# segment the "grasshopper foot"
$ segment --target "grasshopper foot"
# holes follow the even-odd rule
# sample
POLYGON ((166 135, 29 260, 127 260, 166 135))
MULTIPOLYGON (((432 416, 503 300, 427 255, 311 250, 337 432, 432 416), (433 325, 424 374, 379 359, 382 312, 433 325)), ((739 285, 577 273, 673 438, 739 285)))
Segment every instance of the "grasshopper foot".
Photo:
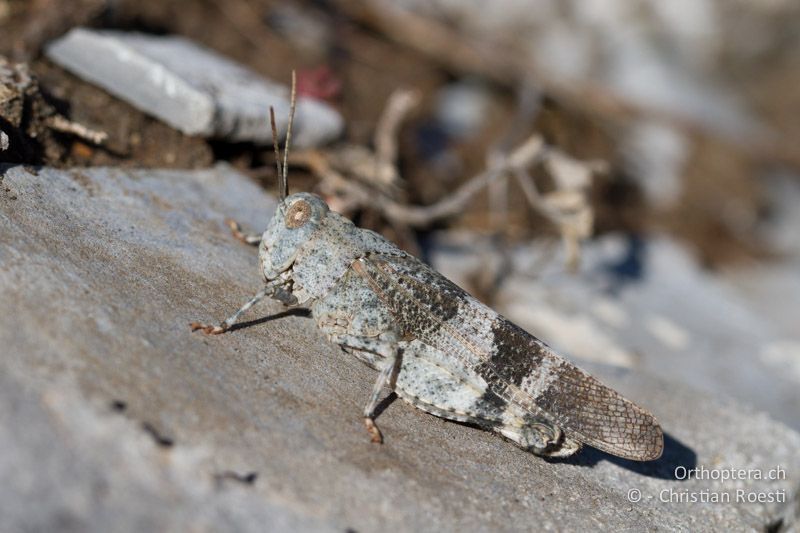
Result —
POLYGON ((247 234, 243 232, 241 226, 235 221, 231 219, 226 219, 225 221, 226 225, 230 228, 233 237, 242 242, 249 245, 258 245, 261 240, 261 235, 255 235, 247 234))
POLYGON ((199 330, 203 331, 205 334, 212 335, 218 335, 223 333, 227 331, 227 327, 216 325, 218 326, 213 326, 195 322, 190 323, 190 327, 193 332, 199 330))
POLYGON ((364 423, 368 433, 370 434, 372 443, 381 444, 383 443, 383 438, 381 433, 379 429, 372 418, 368 417, 364 417, 364 423))

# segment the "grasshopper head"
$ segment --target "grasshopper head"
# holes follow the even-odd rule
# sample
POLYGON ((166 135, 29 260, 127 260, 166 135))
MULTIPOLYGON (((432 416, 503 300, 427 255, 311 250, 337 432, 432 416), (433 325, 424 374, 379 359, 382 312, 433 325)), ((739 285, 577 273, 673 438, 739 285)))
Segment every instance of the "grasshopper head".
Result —
POLYGON ((298 193, 287 197, 280 203, 267 229, 263 234, 259 250, 259 258, 262 271, 267 281, 271 281, 290 272, 296 257, 305 244, 309 241, 329 211, 327 204, 318 196, 308 193, 298 193))
POLYGON ((278 145, 278 138, 274 109, 270 107, 270 114, 281 201, 270 223, 262 236, 259 251, 259 258, 262 272, 268 283, 280 278, 291 293, 292 268, 298 255, 307 245, 329 211, 327 204, 318 196, 308 193, 299 193, 288 196, 288 159, 293 119, 296 105, 296 76, 293 70, 289 118, 283 154, 283 163, 281 163, 281 152, 278 145))

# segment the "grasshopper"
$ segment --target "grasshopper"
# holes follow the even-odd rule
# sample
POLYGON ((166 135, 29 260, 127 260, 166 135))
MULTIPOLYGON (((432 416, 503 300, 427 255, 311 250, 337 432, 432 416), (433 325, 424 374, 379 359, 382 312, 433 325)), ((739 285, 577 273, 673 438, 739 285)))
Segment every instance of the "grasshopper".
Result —
POLYGON ((575 453, 585 444, 623 458, 642 461, 658 459, 663 451, 663 433, 655 417, 555 353, 549 346, 477 300, 436 271, 374 232, 356 227, 351 221, 332 211, 320 197, 304 192, 288 195, 287 163, 295 96, 293 76, 292 107, 281 166, 277 140, 275 146, 280 184, 280 204, 262 236, 246 236, 233 224, 234 233, 243 240, 259 246, 259 267, 266 284, 253 298, 217 327, 192 322, 192 329, 211 334, 224 333, 252 306, 267 295, 288 305, 308 307, 319 329, 333 342, 379 373, 363 412, 364 422, 373 442, 381 443, 383 438, 373 418, 384 387, 389 387, 402 399, 424 411, 449 420, 469 423, 504 436, 524 449, 543 456, 566 457, 575 453))

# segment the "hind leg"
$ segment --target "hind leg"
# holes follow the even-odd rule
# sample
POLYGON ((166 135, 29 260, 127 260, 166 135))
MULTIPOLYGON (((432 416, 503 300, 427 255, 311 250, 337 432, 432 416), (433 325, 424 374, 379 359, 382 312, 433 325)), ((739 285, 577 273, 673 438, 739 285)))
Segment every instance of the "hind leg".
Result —
POLYGON ((456 421, 472 423, 486 429, 491 429, 504 423, 505 402, 488 390, 485 382, 476 375, 463 372, 459 375, 430 359, 404 352, 395 383, 395 392, 403 399, 418 408, 436 416, 456 421))
POLYGON ((533 415, 518 405, 510 403, 492 392, 482 378, 475 373, 455 368, 438 352, 426 345, 420 345, 415 342, 409 344, 401 362, 394 389, 400 397, 419 408, 440 417, 473 424, 504 436, 522 448, 538 455, 554 457, 566 457, 580 450, 580 443, 565 436, 563 432, 540 414, 533 415))

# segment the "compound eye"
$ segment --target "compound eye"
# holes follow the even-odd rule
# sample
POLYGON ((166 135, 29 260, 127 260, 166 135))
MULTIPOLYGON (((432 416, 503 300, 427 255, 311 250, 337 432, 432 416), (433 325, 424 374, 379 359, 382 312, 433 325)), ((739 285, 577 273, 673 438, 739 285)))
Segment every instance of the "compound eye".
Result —
POLYGON ((312 209, 310 204, 303 200, 299 200, 291 205, 285 216, 285 226, 291 229, 295 229, 304 225, 310 218, 312 209))

